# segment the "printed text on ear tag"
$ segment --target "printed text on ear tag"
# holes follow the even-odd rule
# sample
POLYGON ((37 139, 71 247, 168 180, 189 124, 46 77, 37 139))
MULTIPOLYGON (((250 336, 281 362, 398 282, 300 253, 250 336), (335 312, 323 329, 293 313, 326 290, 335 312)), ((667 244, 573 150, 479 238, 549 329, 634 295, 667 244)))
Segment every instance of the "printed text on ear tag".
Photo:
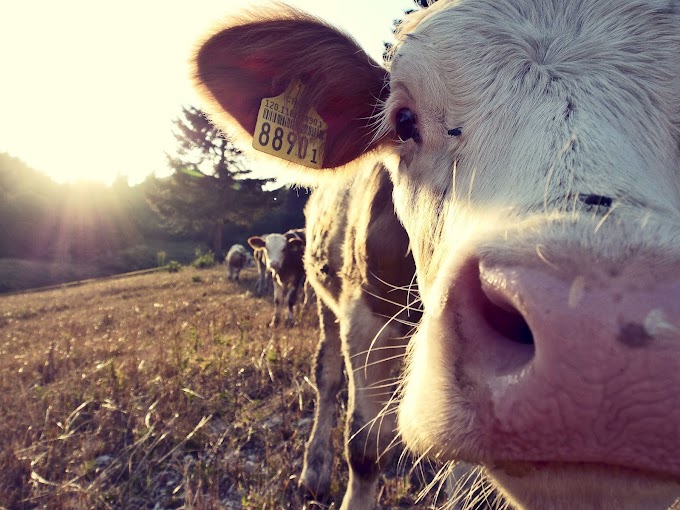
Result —
POLYGON ((280 158, 312 168, 321 168, 326 137, 327 125, 317 113, 312 109, 306 113, 299 133, 293 129, 293 117, 297 99, 304 89, 299 82, 295 82, 282 94, 275 97, 262 99, 258 115, 252 144, 255 149, 280 158))

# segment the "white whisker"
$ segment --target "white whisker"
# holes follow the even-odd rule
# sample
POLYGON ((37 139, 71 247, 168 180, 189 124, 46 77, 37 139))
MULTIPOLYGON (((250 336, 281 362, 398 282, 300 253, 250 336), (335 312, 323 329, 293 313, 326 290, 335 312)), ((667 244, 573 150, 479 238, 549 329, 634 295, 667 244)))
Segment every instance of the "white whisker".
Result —
POLYGON ((599 232, 598 231, 609 217, 610 217, 615 209, 617 209, 618 203, 613 204, 607 211, 603 216, 602 219, 598 222, 594 230, 595 233, 599 232))
MULTIPOLYGON (((354 368, 353 370, 355 373, 363 369, 365 372, 367 368, 391 361, 403 359, 403 354, 401 355, 391 356, 374 361, 365 363, 360 367, 354 368)), ((365 374, 366 378, 368 376, 365 374)))
POLYGON ((351 355, 350 358, 351 359, 364 355, 370 352, 374 352, 378 351, 398 349, 403 350, 404 347, 401 345, 390 345, 386 346, 380 346, 358 352, 351 355))

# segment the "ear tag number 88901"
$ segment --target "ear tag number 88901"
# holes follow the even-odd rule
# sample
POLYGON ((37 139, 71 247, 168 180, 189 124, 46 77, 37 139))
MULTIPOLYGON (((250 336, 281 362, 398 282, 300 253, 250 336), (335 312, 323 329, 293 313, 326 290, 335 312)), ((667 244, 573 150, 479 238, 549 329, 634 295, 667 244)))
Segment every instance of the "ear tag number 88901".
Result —
POLYGON ((293 126, 293 116, 298 97, 303 89, 299 82, 295 82, 282 94, 275 97, 262 99, 258 115, 252 144, 255 149, 285 160, 312 168, 321 168, 327 130, 327 125, 319 115, 312 109, 305 116, 300 131, 294 131, 293 126))

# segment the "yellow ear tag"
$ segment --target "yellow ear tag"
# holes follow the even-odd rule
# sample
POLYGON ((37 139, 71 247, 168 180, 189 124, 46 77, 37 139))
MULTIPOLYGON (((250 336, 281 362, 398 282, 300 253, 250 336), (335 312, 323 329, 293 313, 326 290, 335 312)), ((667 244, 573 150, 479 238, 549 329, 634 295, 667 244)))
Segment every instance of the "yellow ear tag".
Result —
POLYGON ((307 113, 302 124, 301 133, 293 130, 293 115, 297 100, 303 88, 300 82, 295 82, 282 94, 275 97, 262 99, 257 119, 252 145, 255 149, 291 162, 297 163, 311 168, 321 168, 327 132, 327 125, 313 108, 307 113))

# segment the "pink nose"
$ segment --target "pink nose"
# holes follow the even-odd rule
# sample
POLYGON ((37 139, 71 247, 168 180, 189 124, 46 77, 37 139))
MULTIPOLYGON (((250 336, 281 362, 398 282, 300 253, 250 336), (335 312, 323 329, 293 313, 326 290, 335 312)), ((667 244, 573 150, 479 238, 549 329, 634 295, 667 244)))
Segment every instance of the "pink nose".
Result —
POLYGON ((489 267, 472 260, 460 274, 451 291, 447 315, 458 339, 462 370, 486 387, 487 404, 492 413, 488 433, 498 460, 602 463, 652 470, 680 477, 680 286, 680 281, 655 281, 649 270, 599 271, 588 268, 587 275, 565 275, 547 268, 489 267))

